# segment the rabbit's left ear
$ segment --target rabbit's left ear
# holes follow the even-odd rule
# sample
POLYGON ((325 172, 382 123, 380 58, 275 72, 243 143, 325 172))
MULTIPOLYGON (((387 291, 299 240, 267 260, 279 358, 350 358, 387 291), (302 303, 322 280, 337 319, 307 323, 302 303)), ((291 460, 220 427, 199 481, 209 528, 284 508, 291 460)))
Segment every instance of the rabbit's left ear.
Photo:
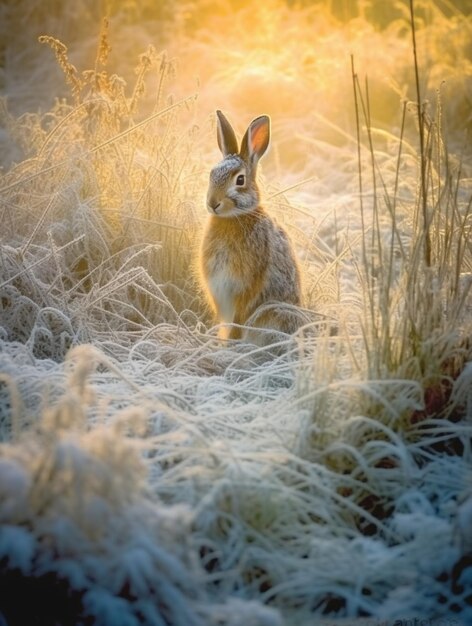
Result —
POLYGON ((217 137, 218 145, 224 157, 238 154, 238 143, 233 128, 227 119, 221 111, 217 109, 217 137))
POLYGON ((270 139, 270 118, 266 115, 262 115, 253 120, 247 130, 242 141, 241 150, 241 156, 244 160, 249 161, 255 165, 265 153, 268 147, 270 139))

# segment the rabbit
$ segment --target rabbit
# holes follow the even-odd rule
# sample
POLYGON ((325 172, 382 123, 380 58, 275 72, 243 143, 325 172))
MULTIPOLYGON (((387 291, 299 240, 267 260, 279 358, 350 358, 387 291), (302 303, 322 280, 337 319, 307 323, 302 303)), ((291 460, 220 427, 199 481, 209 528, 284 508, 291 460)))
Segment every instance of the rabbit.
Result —
POLYGON ((292 335, 300 324, 296 309, 301 303, 301 277, 294 250, 286 232, 266 212, 260 203, 260 194, 256 180, 257 164, 267 150, 270 139, 270 118, 266 115, 259 116, 251 122, 243 138, 240 150, 233 128, 222 112, 217 110, 217 141, 224 158, 211 170, 207 198, 207 208, 210 213, 202 239, 200 251, 200 273, 208 301, 219 323, 235 324, 229 330, 223 326, 219 334, 222 339, 243 339, 257 345, 266 345, 274 341, 280 332, 292 335), (253 328, 267 330, 256 332, 253 328), (252 326, 242 330, 241 326, 252 326))

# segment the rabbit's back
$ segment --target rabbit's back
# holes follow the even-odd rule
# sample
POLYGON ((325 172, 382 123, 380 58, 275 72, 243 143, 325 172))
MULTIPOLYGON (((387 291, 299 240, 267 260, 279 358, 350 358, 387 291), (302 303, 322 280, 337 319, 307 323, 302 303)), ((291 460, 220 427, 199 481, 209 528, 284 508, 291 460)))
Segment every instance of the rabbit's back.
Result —
POLYGON ((267 274, 265 282, 265 289, 261 296, 262 303, 271 300, 285 302, 296 305, 300 305, 301 301, 300 286, 300 272, 298 266, 291 244, 285 231, 277 224, 271 220, 271 234, 270 236, 271 244, 269 248, 269 258, 267 264, 267 274))

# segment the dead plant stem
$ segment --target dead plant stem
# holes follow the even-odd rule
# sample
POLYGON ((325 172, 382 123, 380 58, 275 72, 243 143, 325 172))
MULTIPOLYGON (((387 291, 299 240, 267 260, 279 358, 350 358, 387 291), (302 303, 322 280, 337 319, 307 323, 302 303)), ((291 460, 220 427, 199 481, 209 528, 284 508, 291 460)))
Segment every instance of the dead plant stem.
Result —
POLYGON ((424 109, 422 104, 417 53, 416 33, 414 15, 414 0, 409 0, 413 50, 417 103, 417 110, 419 131, 420 153, 420 203, 422 212, 424 244, 424 261, 427 268, 431 267, 431 253, 430 226, 428 217, 427 198, 427 157, 425 147, 424 127, 425 123, 424 109))

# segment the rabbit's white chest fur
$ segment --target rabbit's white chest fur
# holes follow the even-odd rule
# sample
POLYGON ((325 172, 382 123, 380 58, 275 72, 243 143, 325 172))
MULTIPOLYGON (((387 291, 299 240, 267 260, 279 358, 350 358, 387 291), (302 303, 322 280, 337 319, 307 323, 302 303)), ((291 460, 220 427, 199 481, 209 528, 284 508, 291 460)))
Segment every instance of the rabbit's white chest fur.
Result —
POLYGON ((235 296, 239 288, 238 281, 234 280, 229 274, 227 269, 223 268, 219 268, 210 273, 208 280, 208 286, 219 312, 220 317, 222 321, 230 323, 234 321, 235 313, 235 296))

